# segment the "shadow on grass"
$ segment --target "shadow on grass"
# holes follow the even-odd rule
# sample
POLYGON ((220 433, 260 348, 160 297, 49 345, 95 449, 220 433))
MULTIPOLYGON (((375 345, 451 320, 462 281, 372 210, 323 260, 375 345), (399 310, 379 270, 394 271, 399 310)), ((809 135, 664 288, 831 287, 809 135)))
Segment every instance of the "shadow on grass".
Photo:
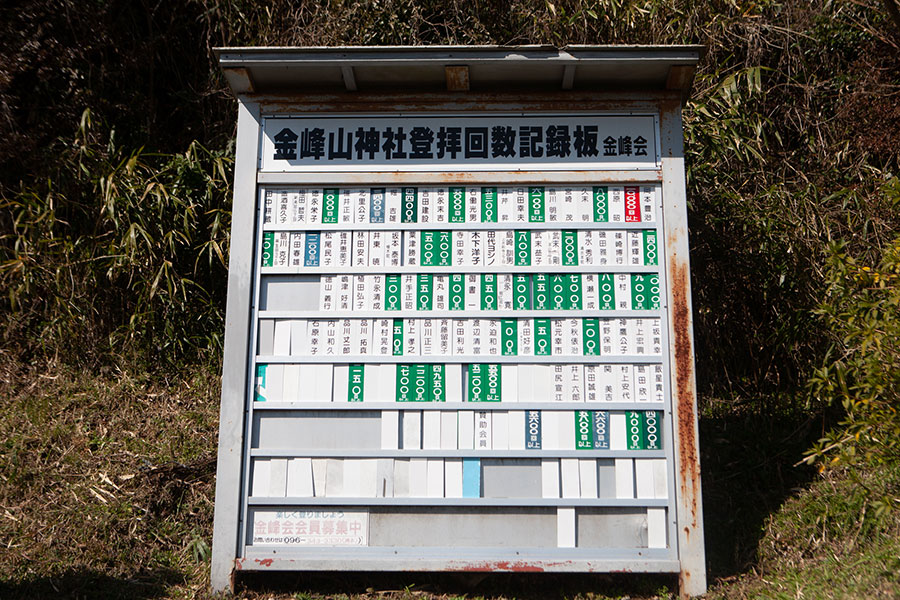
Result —
POLYGON ((807 485, 814 477, 814 468, 794 465, 803 458, 803 454, 820 436, 821 421, 816 421, 807 414, 774 416, 768 415, 729 415, 717 418, 702 418, 700 424, 700 440, 706 551, 709 579, 726 578, 745 572, 755 564, 757 550, 768 517, 778 510, 786 499, 807 485))
POLYGON ((168 569, 157 569, 139 572, 131 576, 113 577, 94 570, 76 570, 68 571, 58 576, 37 578, 13 583, 0 581, 0 597, 4 600, 30 600, 46 598, 80 600, 109 600, 120 599, 147 600, 166 597, 168 587, 185 581, 183 574, 177 571, 168 569))
POLYGON ((411 592, 410 597, 425 593, 455 597, 515 598, 519 600, 547 600, 555 598, 571 598, 587 594, 600 594, 616 598, 626 595, 637 596, 652 596, 673 591, 677 583, 675 575, 589 574, 530 573, 438 573, 323 572, 301 574, 279 573, 242 573, 237 580, 237 590, 252 597, 268 598, 267 594, 302 593, 329 596, 336 594, 399 593, 401 598, 405 597, 404 592, 411 592))

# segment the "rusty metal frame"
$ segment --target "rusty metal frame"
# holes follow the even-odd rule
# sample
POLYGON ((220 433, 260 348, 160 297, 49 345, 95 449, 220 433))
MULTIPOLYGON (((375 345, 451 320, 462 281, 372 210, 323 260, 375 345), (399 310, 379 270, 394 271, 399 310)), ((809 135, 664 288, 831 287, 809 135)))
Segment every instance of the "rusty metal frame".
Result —
POLYGON ((668 279, 667 292, 669 312, 669 339, 670 381, 674 384, 672 392, 674 428, 678 549, 680 561, 679 586, 683 596, 696 596, 706 592, 706 577, 699 453, 697 401, 694 365, 692 311, 687 214, 682 124, 680 107, 661 106, 661 131, 664 209, 665 257, 668 279))

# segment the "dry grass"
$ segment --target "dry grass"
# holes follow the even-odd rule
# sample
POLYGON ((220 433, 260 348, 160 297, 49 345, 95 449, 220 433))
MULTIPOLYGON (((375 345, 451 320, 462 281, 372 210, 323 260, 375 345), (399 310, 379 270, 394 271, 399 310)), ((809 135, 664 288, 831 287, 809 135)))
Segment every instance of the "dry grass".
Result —
POLYGON ((868 488, 878 494, 896 493, 900 486, 900 472, 895 465, 892 469, 829 473, 787 500, 768 520, 759 547, 758 559, 753 566, 741 575, 720 580, 709 595, 711 600, 792 599, 854 599, 859 598, 885 600, 900 598, 900 513, 875 515, 862 490, 868 488))
POLYGON ((190 596, 206 588, 208 547, 212 521, 217 417, 216 377, 202 372, 188 379, 153 384, 130 373, 78 373, 45 365, 37 366, 7 365, 2 375, 0 392, 5 401, 0 409, 0 450, 3 467, 0 489, 0 588, 9 587, 0 597, 40 597, 58 592, 95 597, 152 597, 166 594, 171 585, 190 596))

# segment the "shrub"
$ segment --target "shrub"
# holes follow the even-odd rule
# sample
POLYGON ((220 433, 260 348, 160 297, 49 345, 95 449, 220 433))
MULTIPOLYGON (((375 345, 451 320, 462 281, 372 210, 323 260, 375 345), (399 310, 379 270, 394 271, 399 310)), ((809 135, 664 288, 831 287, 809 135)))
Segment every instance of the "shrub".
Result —
POLYGON ((173 364, 209 350, 218 355, 223 318, 230 215, 231 150, 211 151, 194 141, 180 154, 151 154, 141 149, 129 151, 116 146, 114 129, 102 135, 103 127, 93 125, 89 110, 84 112, 76 139, 57 141, 59 161, 56 172, 42 184, 23 188, 18 193, 0 199, 0 210, 10 221, 10 229, 0 237, 0 284, 5 288, 10 315, 4 334, 6 343, 32 353, 41 351, 83 363, 107 354, 115 356, 144 351, 147 364, 173 364))
MULTIPOLYGON (((900 313, 900 236, 885 248, 878 264, 871 266, 861 264, 848 253, 845 244, 837 243, 832 246, 827 264, 825 297, 817 312, 822 318, 824 328, 832 334, 832 343, 823 364, 810 378, 809 388, 814 396, 826 404, 839 403, 844 412, 844 418, 817 443, 807 456, 808 463, 818 462, 823 471, 828 465, 855 466, 863 464, 893 468, 900 462, 900 313)), ((879 498, 870 498, 880 512, 900 507, 900 489, 879 498)), ((885 195, 891 198, 894 208, 900 207, 900 180, 893 178, 884 187, 885 195)))

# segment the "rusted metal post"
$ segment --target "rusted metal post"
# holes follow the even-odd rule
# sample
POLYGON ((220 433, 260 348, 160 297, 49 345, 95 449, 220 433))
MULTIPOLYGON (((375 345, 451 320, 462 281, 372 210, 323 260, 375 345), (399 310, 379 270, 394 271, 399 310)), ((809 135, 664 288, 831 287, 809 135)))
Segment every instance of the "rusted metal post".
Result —
POLYGON ((674 462, 676 477, 676 515, 679 553, 681 565, 679 580, 681 597, 687 598, 703 594, 706 590, 706 578, 699 452, 697 430, 698 424, 695 374, 694 370, 692 316, 687 212, 681 108, 680 104, 662 106, 660 113, 661 159, 663 182, 665 247, 669 281, 667 300, 671 317, 669 321, 669 356, 672 387, 673 432, 675 449, 674 462))

